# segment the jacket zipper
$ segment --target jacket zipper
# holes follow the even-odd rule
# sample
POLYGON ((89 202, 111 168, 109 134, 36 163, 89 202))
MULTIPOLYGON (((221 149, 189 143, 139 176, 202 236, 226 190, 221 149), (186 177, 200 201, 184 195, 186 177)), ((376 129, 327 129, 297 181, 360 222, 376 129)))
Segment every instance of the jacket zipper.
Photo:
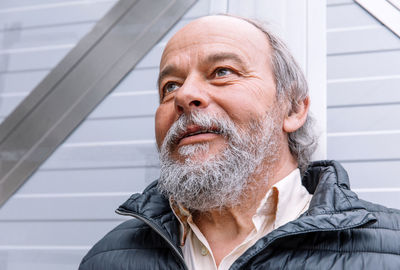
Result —
POLYGON ((181 262, 184 267, 184 269, 188 270, 188 268, 185 262, 183 257, 180 253, 179 251, 173 243, 153 224, 153 222, 142 216, 134 213, 132 212, 125 212, 117 209, 115 212, 118 214, 126 216, 130 216, 138 219, 144 222, 145 223, 163 238, 168 244, 181 261, 181 262))

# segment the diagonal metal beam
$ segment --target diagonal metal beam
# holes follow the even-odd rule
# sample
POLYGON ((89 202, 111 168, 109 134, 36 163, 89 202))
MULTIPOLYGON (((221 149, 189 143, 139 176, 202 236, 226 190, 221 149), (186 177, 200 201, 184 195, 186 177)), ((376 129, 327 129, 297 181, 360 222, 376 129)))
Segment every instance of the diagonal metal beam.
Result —
POLYGON ((396 0, 354 0, 358 4, 379 21, 400 38, 400 1, 396 0))
POLYGON ((84 37, 70 53, 65 57, 0 126, 0 206, 7 200, 85 118, 139 61, 185 13, 196 0, 120 0, 96 25, 92 31, 84 37))

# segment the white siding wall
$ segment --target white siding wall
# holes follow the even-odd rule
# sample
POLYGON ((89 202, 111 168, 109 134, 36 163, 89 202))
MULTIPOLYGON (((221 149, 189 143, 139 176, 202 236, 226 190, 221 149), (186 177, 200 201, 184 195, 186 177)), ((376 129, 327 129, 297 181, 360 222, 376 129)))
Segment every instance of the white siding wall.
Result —
MULTIPOLYGON (((244 9, 240 1, 200 0, 163 39, 73 133, 0 210, 0 269, 76 269, 81 258, 93 244, 112 228, 126 218, 114 214, 114 209, 133 193, 140 191, 158 176, 158 161, 154 139, 154 114, 158 101, 156 87, 159 60, 166 41, 180 28, 194 18, 208 14, 228 11, 233 13, 266 19, 271 18, 278 24, 313 83, 313 88, 321 91, 315 95, 320 97, 319 117, 324 121, 325 72, 324 67, 324 42, 319 31, 312 31, 311 23, 324 27, 324 9, 312 10, 319 5, 316 1, 261 1, 246 1, 250 8, 244 9), (318 48, 313 50, 306 45, 314 39, 318 48), (294 36, 301 28, 301 41, 294 36), (314 58, 321 61, 309 61, 314 58)), ((68 1, 38 0, 6 0, 0 6, 10 19, 2 25, 18 25, 19 31, 4 31, 0 33, 2 48, 0 82, 0 118, 8 114, 88 30, 114 2, 104 1, 73 1, 79 8, 73 9, 68 1), (45 8, 25 8, 39 3, 50 5, 45 8), (66 20, 76 16, 80 19, 66 20)), ((5 18, 0 13, 0 23, 5 18)))
POLYGON ((328 80, 328 158, 340 160, 349 173, 352 187, 358 192, 360 197, 372 201, 400 209, 400 178, 399 174, 400 158, 400 39, 376 20, 362 8, 350 0, 329 0, 327 10, 328 80))
MULTIPOLYGON (((92 239, 100 237, 105 231, 115 225, 115 221, 109 220, 94 227, 91 216, 84 216, 81 210, 82 197, 69 197, 65 195, 78 190, 89 177, 87 171, 53 171, 44 169, 40 171, 10 200, 0 210, 0 270, 50 269, 76 269, 80 259, 92 243, 92 239)), ((66 54, 94 25, 112 6, 117 0, 17 0, 2 0, 0 4, 0 122, 12 111, 66 54)))

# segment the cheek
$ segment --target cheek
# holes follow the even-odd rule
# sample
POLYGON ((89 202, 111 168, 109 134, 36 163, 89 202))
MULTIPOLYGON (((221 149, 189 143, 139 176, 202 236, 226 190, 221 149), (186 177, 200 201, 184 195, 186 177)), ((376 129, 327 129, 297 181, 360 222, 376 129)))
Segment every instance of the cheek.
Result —
POLYGON ((272 84, 268 82, 257 80, 248 84, 246 89, 249 94, 250 98, 257 101, 257 104, 261 105, 265 110, 265 108, 269 108, 275 103, 276 99, 276 93, 275 86, 272 84))
POLYGON ((272 107, 274 103, 275 99, 275 94, 274 89, 267 87, 256 82, 247 82, 249 83, 232 86, 229 89, 229 94, 227 93, 219 98, 219 105, 225 108, 225 111, 231 116, 232 120, 247 122, 248 120, 253 119, 262 115, 272 107))
POLYGON ((158 147, 160 147, 167 133, 174 121, 174 115, 173 111, 172 114, 165 105, 160 105, 157 110, 156 112, 155 119, 155 134, 156 140, 158 147))

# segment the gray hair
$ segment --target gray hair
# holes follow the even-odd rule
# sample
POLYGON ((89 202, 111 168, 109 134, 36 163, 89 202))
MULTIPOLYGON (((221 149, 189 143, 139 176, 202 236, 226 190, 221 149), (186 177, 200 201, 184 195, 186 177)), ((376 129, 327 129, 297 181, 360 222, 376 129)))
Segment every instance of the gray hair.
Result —
MULTIPOLYGON (((288 115, 299 110, 299 104, 307 98, 309 94, 308 85, 304 75, 300 67, 283 41, 269 29, 266 25, 261 22, 254 20, 237 16, 224 14, 225 15, 243 20, 251 24, 264 33, 269 41, 272 51, 271 62, 275 79, 278 102, 285 102, 288 106, 288 115)), ((291 154, 297 159, 298 165, 302 173, 306 169, 317 146, 317 137, 314 133, 313 127, 314 123, 314 119, 309 114, 304 125, 294 132, 288 134, 288 143, 291 154)))

